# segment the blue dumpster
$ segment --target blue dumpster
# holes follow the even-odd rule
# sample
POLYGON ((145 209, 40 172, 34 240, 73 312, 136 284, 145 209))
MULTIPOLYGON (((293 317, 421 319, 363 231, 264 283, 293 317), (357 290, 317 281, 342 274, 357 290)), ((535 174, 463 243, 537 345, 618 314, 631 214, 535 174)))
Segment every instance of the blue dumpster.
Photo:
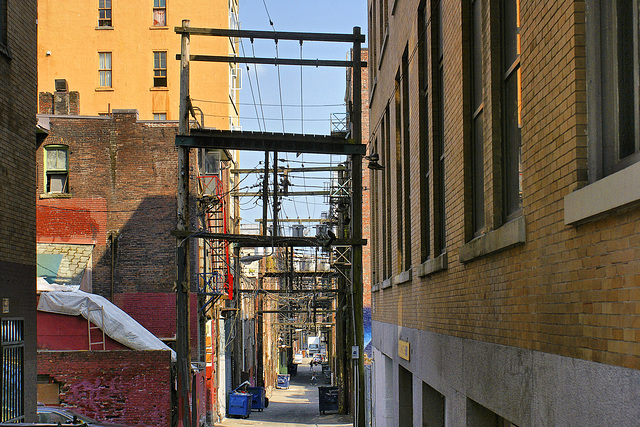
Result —
POLYGON ((228 414, 245 418, 249 416, 252 406, 252 396, 250 393, 240 392, 234 392, 229 395, 229 403, 228 414))
POLYGON ((252 395, 251 410, 263 411, 265 407, 265 387, 248 387, 247 390, 252 395))
POLYGON ((279 389, 288 389, 290 384, 290 375, 288 374, 278 374, 277 379, 277 383, 276 387, 279 389))

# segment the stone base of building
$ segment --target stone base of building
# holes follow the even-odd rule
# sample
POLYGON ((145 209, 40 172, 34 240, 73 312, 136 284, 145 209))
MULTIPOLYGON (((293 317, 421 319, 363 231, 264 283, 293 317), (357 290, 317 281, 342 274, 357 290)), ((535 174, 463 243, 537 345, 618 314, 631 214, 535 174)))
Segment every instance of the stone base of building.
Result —
POLYGON ((376 427, 401 425, 470 426, 481 427, 486 425, 549 426, 635 426, 640 418, 640 371, 520 348, 455 337, 373 321, 374 372, 372 378, 374 420, 376 427))

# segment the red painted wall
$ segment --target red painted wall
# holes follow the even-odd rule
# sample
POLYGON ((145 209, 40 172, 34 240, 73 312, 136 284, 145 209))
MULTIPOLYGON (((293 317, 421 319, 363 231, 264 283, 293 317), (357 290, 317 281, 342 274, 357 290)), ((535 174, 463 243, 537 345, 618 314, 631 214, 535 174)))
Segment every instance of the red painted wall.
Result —
POLYGON ((70 406, 87 415, 98 420, 115 422, 133 426, 171 426, 171 386, 170 351, 129 351, 38 351, 38 375, 47 375, 60 384, 60 400, 62 406, 70 406))
MULTIPOLYGON (((67 315, 37 311, 37 346, 38 350, 89 350, 88 326, 87 321, 84 317, 67 315)), ((129 350, 129 348, 105 335, 105 350, 129 350)), ((92 331, 92 342, 102 341, 102 332, 96 329, 92 331)), ((94 351, 102 347, 93 346, 94 351)))
MULTIPOLYGON (((151 332, 158 337, 162 339, 175 337, 176 327, 176 293, 119 293, 114 295, 114 303, 151 332)), ((191 344, 192 348, 196 348, 197 344, 197 294, 190 294, 190 328, 191 344)))

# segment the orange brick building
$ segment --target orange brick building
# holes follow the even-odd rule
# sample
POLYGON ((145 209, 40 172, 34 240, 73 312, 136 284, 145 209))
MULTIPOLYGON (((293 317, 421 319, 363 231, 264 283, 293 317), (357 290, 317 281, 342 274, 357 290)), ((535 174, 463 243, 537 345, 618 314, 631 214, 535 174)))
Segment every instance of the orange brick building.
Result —
POLYGON ((632 23, 638 7, 618 0, 605 9, 598 1, 469 0, 369 0, 370 145, 385 169, 372 173, 372 282, 375 425, 507 425, 634 425, 640 396, 640 202, 639 66, 635 53, 640 41, 632 23))

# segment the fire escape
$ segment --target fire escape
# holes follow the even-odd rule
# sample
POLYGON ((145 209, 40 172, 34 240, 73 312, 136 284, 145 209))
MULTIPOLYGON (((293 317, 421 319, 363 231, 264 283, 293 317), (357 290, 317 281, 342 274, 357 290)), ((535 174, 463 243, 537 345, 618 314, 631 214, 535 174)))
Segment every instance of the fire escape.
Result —
MULTIPOLYGON (((200 174, 198 178, 198 194, 197 198, 199 223, 198 231, 219 234, 229 234, 228 219, 228 194, 220 177, 220 156, 218 152, 211 150, 200 150, 200 174)), ((233 276, 230 264, 230 249, 228 240, 216 239, 202 239, 200 254, 200 270, 198 274, 198 293, 205 298, 200 311, 204 311, 209 307, 213 306, 218 299, 223 297, 233 299, 233 276)))

